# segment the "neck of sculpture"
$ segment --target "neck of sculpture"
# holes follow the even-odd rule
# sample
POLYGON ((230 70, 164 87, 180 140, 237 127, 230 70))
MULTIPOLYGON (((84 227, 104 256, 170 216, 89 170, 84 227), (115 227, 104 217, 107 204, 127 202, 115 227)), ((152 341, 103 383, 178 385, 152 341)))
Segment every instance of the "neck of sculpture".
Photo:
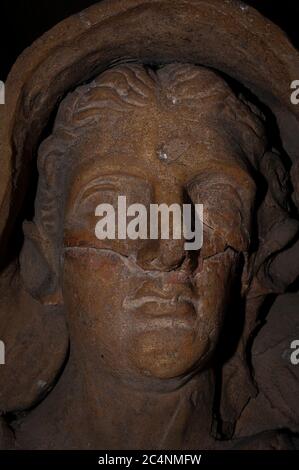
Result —
POLYGON ((73 349, 70 364, 74 375, 74 410, 78 409, 76 402, 84 403, 84 413, 82 417, 83 423, 79 426, 85 431, 80 434, 88 441, 81 444, 97 448, 135 449, 195 448, 207 446, 211 438, 212 415, 214 396, 214 378, 211 370, 196 374, 184 383, 177 383, 177 387, 172 389, 173 385, 157 388, 155 383, 152 387, 150 377, 146 388, 144 381, 138 385, 125 381, 121 378, 105 371, 99 371, 91 361, 84 361, 81 353, 78 357, 73 349))

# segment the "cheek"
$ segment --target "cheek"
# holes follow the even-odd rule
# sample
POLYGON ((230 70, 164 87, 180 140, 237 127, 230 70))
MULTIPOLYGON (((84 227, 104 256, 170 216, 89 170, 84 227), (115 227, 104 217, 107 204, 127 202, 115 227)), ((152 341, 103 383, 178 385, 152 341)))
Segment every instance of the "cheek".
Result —
POLYGON ((64 263, 64 285, 65 291, 72 287, 74 296, 78 294, 84 295, 84 291, 89 296, 92 291, 94 291, 95 297, 99 289, 103 289, 105 285, 113 285, 119 277, 120 271, 119 267, 113 258, 96 256, 88 253, 81 254, 80 251, 73 250, 66 252, 64 263))
POLYGON ((238 295, 238 292, 232 292, 235 285, 239 268, 239 255, 229 249, 223 253, 217 255, 203 261, 203 269, 196 277, 195 284, 199 299, 198 310, 199 321, 202 326, 202 334, 208 338, 211 346, 215 345, 223 325, 226 313, 230 306, 232 295, 238 295))
POLYGON ((85 327, 89 328, 91 335, 95 339, 96 335, 101 335, 105 334, 105 328, 108 332, 115 328, 122 329, 123 315, 122 316, 123 302, 129 289, 129 279, 126 274, 124 264, 112 256, 100 256, 95 253, 78 254, 75 250, 66 254, 64 268, 63 292, 67 310, 68 317, 72 320, 72 324, 80 328, 85 327))

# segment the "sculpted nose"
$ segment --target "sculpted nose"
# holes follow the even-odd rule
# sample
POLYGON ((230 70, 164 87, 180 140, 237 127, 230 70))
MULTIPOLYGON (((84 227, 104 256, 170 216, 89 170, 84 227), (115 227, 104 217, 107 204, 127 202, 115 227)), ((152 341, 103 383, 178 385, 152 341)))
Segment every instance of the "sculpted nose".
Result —
POLYGON ((157 240, 152 240, 138 253, 137 260, 138 264, 145 270, 150 270, 169 271, 178 267, 182 264, 185 258, 186 254, 184 247, 184 240, 165 240, 159 239, 157 240))
POLYGON ((177 267, 182 263, 184 259, 186 254, 184 248, 184 239, 179 240, 159 240, 159 255, 157 261, 159 267, 159 265, 163 268, 169 270, 173 269, 177 267))
POLYGON ((164 239, 161 230, 161 218, 159 223, 158 240, 150 239, 147 244, 138 254, 137 260, 143 269, 167 271, 174 269, 181 265, 187 255, 184 248, 185 241, 183 237, 182 226, 182 205, 183 203, 181 195, 168 192, 165 190, 159 193, 154 204, 170 208, 176 206, 176 208, 179 212, 180 215, 177 219, 172 212, 169 221, 169 239, 164 239), (178 229, 181 223, 181 230, 178 229), (176 231, 176 236, 173 235, 176 231), (177 224, 176 222, 181 222, 177 224))

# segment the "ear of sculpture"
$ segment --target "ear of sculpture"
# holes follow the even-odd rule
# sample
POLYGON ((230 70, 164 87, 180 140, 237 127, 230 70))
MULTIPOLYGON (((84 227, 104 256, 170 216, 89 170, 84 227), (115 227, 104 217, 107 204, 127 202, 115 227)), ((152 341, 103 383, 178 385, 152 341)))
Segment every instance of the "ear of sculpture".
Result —
POLYGON ((59 279, 59 254, 56 254, 50 239, 43 234, 36 223, 32 222, 24 222, 23 227, 25 238, 20 258, 20 264, 22 280, 25 288, 35 299, 40 301, 43 305, 63 305, 63 299, 59 279))

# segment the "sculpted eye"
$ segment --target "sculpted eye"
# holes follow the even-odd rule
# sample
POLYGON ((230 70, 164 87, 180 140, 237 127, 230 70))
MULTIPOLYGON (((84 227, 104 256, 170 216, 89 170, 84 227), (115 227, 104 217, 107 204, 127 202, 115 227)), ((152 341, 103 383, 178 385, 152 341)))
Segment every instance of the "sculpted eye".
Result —
POLYGON ((250 237, 252 213, 255 195, 255 186, 253 181, 247 175, 248 181, 247 185, 226 174, 219 174, 217 175, 203 175, 191 181, 186 188, 193 203, 200 203, 204 205, 204 214, 203 218, 205 233, 203 248, 203 252, 208 256, 214 253, 224 250, 228 245, 237 251, 243 252, 247 251, 250 244, 250 237))
MULTIPOLYGON (((64 245, 66 248, 77 247, 87 247, 95 249, 108 249, 119 253, 126 256, 134 255, 140 247, 144 245, 144 240, 123 238, 118 238, 118 224, 119 198, 125 199, 126 208, 123 208, 125 215, 127 212, 127 207, 138 202, 147 207, 152 198, 152 189, 146 180, 136 176, 124 174, 115 173, 113 174, 104 174, 94 178, 77 191, 70 195, 66 211, 66 215, 64 231, 64 245), (96 235, 96 228, 100 220, 105 218, 106 215, 105 208, 103 213, 97 214, 97 208, 102 205, 109 206, 109 213, 113 210, 113 224, 112 228, 114 236, 101 238, 96 235)), ((107 228, 104 224, 105 228, 104 232, 106 233, 107 228)))

